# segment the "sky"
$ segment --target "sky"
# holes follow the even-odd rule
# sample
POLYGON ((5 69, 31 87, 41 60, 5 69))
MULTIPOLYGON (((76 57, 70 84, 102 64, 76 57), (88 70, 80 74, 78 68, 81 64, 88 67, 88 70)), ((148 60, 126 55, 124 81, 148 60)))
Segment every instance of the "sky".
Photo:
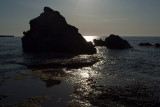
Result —
POLYGON ((60 12, 66 19, 68 23, 72 25, 77 27, 82 35, 105 36, 111 34, 115 34, 123 36, 160 36, 160 0, 0 0, 0 35, 8 35, 23 36, 22 32, 30 29, 29 22, 32 19, 38 16, 43 12, 43 7, 47 6, 55 10, 60 12))

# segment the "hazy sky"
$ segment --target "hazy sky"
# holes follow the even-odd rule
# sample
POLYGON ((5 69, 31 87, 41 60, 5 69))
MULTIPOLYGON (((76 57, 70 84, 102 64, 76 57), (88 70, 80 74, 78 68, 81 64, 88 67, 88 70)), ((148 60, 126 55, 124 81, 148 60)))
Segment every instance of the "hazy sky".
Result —
POLYGON ((55 10, 59 11, 66 19, 68 23, 77 27, 82 35, 97 35, 101 36, 108 35, 112 33, 120 35, 129 36, 160 36, 160 0, 0 0, 0 34, 19 35, 23 36, 22 32, 29 30, 29 21, 34 18, 40 15, 43 11, 43 6, 48 6, 55 10))

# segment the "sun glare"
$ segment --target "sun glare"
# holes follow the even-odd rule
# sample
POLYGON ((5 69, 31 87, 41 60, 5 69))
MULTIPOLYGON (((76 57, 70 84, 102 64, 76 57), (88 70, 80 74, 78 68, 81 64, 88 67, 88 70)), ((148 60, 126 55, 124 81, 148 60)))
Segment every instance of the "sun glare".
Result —
POLYGON ((97 39, 97 36, 83 36, 86 40, 86 41, 90 42, 89 41, 93 42, 94 39, 97 39))

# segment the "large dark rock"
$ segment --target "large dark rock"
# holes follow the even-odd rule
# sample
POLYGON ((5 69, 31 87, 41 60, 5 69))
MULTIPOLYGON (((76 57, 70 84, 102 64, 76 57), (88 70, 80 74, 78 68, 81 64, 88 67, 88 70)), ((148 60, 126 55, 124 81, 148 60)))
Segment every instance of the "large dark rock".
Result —
POLYGON ((102 39, 98 40, 94 40, 94 44, 97 46, 105 46, 110 49, 123 49, 132 48, 130 44, 125 40, 124 40, 117 35, 111 34, 110 36, 105 39, 105 41, 101 40, 102 39))
POLYGON ((48 7, 44 7, 44 12, 38 17, 30 21, 30 30, 26 32, 23 32, 24 35, 22 39, 22 43, 23 51, 34 52, 44 52, 48 51, 59 52, 71 53, 76 54, 91 54, 96 53, 96 50, 91 42, 87 42, 80 33, 79 33, 77 28, 68 24, 67 23, 64 17, 57 11, 55 11, 48 7))

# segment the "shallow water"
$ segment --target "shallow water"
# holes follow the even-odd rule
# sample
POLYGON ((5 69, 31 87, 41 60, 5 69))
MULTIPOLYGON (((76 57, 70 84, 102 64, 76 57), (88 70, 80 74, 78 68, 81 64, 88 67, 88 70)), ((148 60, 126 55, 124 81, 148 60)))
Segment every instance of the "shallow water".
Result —
MULTIPOLYGON (((122 50, 110 50, 105 47, 96 47, 98 53, 92 57, 88 55, 82 55, 73 57, 65 54, 53 53, 23 53, 21 45, 21 38, 17 37, 12 38, 0 38, 0 95, 5 94, 9 96, 0 100, 0 104, 12 104, 22 102, 28 98, 32 96, 49 96, 51 100, 46 100, 39 105, 46 107, 59 106, 71 106, 75 105, 88 106, 93 106, 122 105, 126 106, 130 105, 130 102, 125 102, 123 96, 129 97, 133 97, 132 99, 139 97, 139 93, 132 95, 133 90, 132 89, 134 86, 135 90, 140 90, 145 96, 148 93, 156 94, 156 96, 143 97, 150 101, 155 99, 159 99, 160 93, 160 85, 160 48, 148 47, 141 47, 137 45, 142 42, 156 43, 160 43, 160 37, 124 37, 133 47, 132 49, 122 50), (58 61, 63 63, 69 59, 73 59, 79 61, 80 63, 85 60, 88 61, 91 59, 95 60, 96 58, 100 58, 92 66, 88 66, 77 68, 71 68, 69 69, 65 67, 59 68, 30 68, 26 65, 32 65, 37 64, 41 62, 54 61, 58 61), (121 95, 120 93, 125 92, 130 94, 121 95), (109 100, 108 97, 101 97, 107 95, 111 96, 109 100), (120 98, 117 100, 115 100, 115 96, 120 98), (117 94, 106 94, 106 92, 117 94), (143 90, 145 88, 150 91, 143 90), (114 91, 106 91, 109 89, 114 91), (108 105, 106 101, 110 102, 108 105)), ((90 36, 89 37, 85 37, 89 42, 100 37, 90 36)), ((136 100, 131 100, 132 102, 136 101, 138 105, 142 103, 135 99, 136 100)), ((103 40, 106 37, 102 37, 103 40)), ((152 104, 152 102, 149 103, 152 104)))

